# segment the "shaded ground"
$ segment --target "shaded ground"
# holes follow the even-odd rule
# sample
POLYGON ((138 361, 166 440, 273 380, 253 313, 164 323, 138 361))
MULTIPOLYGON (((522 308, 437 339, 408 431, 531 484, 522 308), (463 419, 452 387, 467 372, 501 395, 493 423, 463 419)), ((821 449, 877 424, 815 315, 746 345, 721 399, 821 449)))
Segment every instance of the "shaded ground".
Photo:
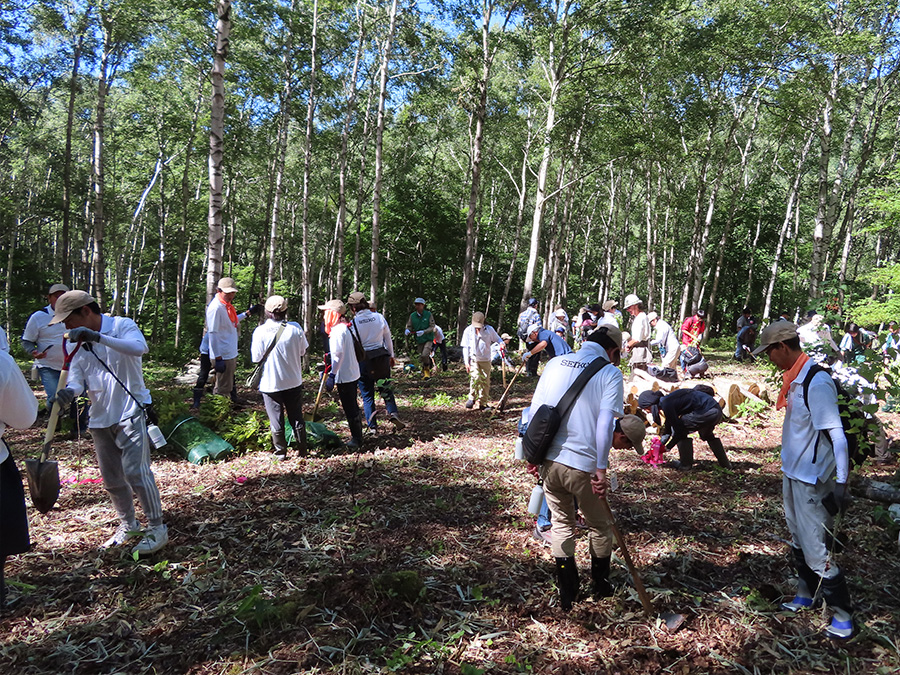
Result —
MULTIPOLYGON (((360 454, 315 455, 275 463, 269 453, 259 453, 199 467, 169 458, 154 459, 172 543, 149 561, 134 562, 126 549, 97 551, 116 524, 102 485, 88 482, 65 485, 58 507, 45 517, 30 509, 33 550, 8 562, 7 572, 22 600, 0 619, 0 673, 294 673, 298 672, 511 673, 879 673, 900 672, 900 577, 896 530, 887 529, 873 502, 858 501, 846 521, 852 544, 841 557, 865 629, 849 645, 835 646, 817 634, 824 623, 818 611, 791 617, 775 610, 781 593, 792 593, 780 505, 779 414, 719 427, 736 470, 719 470, 704 443, 695 442, 700 465, 690 473, 645 467, 634 452, 612 451, 620 488, 610 499, 631 552, 658 607, 687 613, 689 622, 675 635, 645 618, 622 563, 615 560, 613 577, 622 587, 611 600, 580 602, 568 616, 558 609, 550 552, 530 537, 533 522, 525 507, 533 482, 513 456, 515 422, 535 384, 523 380, 505 413, 464 411, 465 373, 457 369, 425 383, 414 377, 401 379, 396 387, 407 430, 372 439, 360 454)), ((58 442, 63 476, 83 480, 98 477, 89 442, 58 442)), ((40 432, 36 429, 10 435, 18 458, 37 452, 40 432)), ((717 375, 752 370, 712 359, 717 375)), ((330 426, 347 435, 333 405, 325 409, 330 426)), ((585 542, 579 544, 579 564, 590 566, 585 542)), ((866 471, 891 480, 895 468, 866 471)), ((499 373, 495 373, 494 398, 500 397, 499 373)))

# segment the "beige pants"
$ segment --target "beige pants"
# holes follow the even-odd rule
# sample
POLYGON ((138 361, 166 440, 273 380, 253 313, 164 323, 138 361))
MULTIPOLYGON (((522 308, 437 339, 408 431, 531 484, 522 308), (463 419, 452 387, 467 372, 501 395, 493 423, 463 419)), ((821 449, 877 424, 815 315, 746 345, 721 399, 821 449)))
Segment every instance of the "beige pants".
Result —
POLYGON ((673 350, 669 351, 662 359, 662 367, 672 368, 677 370, 678 365, 678 361, 680 353, 680 345, 673 350))
POLYGON ((225 372, 215 372, 215 380, 214 395, 230 396, 234 384, 234 380, 236 369, 236 358, 224 360, 225 364, 225 372))
POLYGON ((470 382, 469 399, 484 405, 488 404, 490 397, 491 365, 489 361, 480 362, 476 361, 470 364, 470 382))
POLYGON ((423 343, 416 343, 416 350, 420 358, 420 363, 423 370, 427 369, 430 370, 433 366, 433 362, 431 357, 433 348, 433 341, 430 340, 423 343))
POLYGON ((545 461, 541 469, 545 497, 551 513, 551 523, 552 553, 554 557, 571 557, 575 555, 576 515, 573 496, 577 501, 589 531, 590 552, 592 556, 602 558, 610 556, 612 549, 612 531, 609 520, 598 498, 591 490, 591 474, 551 461, 545 461))

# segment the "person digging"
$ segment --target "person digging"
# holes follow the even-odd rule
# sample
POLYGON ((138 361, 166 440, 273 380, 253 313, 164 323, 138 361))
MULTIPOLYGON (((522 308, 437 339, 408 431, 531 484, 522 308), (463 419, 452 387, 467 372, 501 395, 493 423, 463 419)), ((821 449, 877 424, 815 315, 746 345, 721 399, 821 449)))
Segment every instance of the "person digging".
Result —
POLYGON ((693 441, 688 435, 696 430, 702 440, 706 441, 720 466, 728 469, 732 468, 721 440, 715 436, 715 427, 723 418, 722 410, 714 397, 698 389, 679 389, 665 396, 660 391, 645 391, 638 397, 638 406, 646 412, 650 413, 655 424, 659 427, 661 439, 668 449, 678 446, 679 458, 671 463, 674 468, 689 469, 693 464, 693 441), (660 413, 665 417, 663 422, 660 413))

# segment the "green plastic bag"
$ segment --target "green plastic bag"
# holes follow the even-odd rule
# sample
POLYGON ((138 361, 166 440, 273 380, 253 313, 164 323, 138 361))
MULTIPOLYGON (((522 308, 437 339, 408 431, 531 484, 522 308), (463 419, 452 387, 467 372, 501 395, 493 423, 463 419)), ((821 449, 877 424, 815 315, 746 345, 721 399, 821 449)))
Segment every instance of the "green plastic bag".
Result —
POLYGON ((221 460, 227 458, 234 450, 233 446, 198 421, 194 417, 182 415, 175 420, 169 429, 164 430, 167 441, 189 461, 194 464, 199 464, 212 460, 221 460))
MULTIPOLYGON (((341 447, 343 444, 337 434, 327 429, 324 424, 312 422, 306 422, 307 446, 309 449, 314 448, 331 448, 341 447)), ((294 440, 293 427, 289 424, 285 424, 285 435, 288 445, 292 444, 294 440)))

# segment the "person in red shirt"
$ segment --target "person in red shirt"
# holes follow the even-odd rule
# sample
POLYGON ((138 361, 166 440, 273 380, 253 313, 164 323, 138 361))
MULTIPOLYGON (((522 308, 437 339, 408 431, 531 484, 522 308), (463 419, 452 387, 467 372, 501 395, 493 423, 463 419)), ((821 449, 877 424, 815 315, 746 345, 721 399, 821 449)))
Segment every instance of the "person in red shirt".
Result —
POLYGON ((686 371, 687 365, 686 352, 688 347, 699 345, 706 327, 706 312, 702 309, 698 309, 695 314, 685 319, 681 327, 681 341, 682 347, 681 354, 679 358, 682 371, 686 371))

